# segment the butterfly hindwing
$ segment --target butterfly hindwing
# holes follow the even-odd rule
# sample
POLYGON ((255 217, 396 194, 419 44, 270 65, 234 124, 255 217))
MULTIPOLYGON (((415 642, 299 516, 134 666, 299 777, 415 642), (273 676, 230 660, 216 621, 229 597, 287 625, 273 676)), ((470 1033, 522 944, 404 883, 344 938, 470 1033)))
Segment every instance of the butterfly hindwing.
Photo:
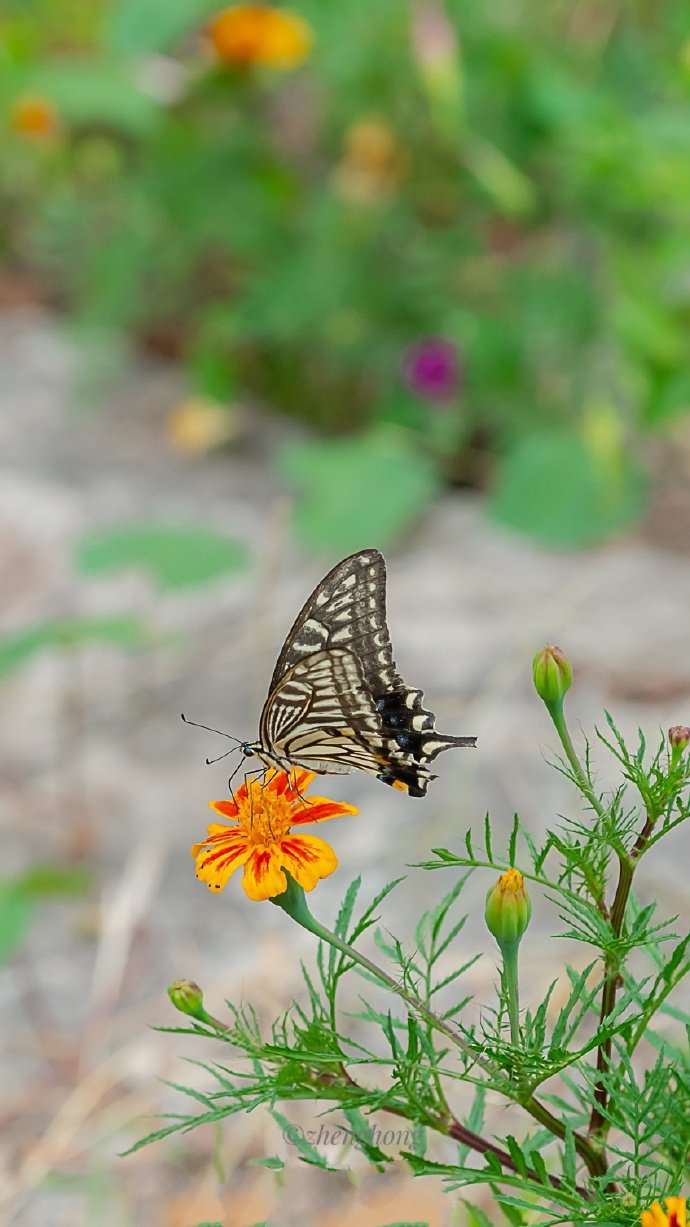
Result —
POLYGON ((421 795, 431 777, 410 752, 402 749, 395 738, 384 734, 381 715, 372 697, 358 658, 348 650, 335 648, 314 653, 300 661, 284 674, 265 706, 260 727, 260 744, 271 747, 272 759, 285 767, 294 764, 322 773, 346 773, 357 769, 408 789, 415 795, 421 795))

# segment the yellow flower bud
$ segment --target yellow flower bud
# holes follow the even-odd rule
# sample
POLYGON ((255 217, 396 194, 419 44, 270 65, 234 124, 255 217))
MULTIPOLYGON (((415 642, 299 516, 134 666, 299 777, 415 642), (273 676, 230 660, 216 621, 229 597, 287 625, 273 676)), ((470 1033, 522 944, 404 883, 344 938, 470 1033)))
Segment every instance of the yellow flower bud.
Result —
POLYGON ((518 944, 527 928, 531 915, 531 903, 525 887, 523 875, 519 870, 512 868, 502 874, 487 894, 485 916, 487 927, 502 949, 506 946, 512 947, 518 944))
POLYGON ((533 676, 535 688, 540 698, 548 705, 553 705, 561 702, 571 685, 573 678, 573 671, 570 662, 561 649, 556 646, 546 646, 535 655, 533 662, 533 676))

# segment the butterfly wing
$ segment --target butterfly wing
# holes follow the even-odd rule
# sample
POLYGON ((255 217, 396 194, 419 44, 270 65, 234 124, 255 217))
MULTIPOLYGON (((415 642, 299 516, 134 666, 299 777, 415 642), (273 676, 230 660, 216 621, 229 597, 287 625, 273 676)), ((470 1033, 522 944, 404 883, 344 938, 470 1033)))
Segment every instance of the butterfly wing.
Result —
MULTIPOLYGON (((386 732, 379 709, 372 695, 359 658, 347 649, 335 648, 315 652, 296 663, 279 679, 262 712, 260 728, 260 753, 286 770, 293 764, 321 773, 347 773, 356 768, 416 795, 423 795, 432 776, 410 750, 403 749, 396 738, 386 732)), ((446 746, 442 736, 434 753, 446 746)))
POLYGON ((403 685, 395 667, 386 619, 386 562, 378 550, 368 549, 349 556, 334 567, 323 579, 308 599, 292 625, 275 667, 269 689, 271 694, 282 676, 298 662, 314 653, 331 648, 346 648, 359 660, 364 678, 373 695, 380 695, 403 685))
POLYGON ((447 736, 436 731, 434 714, 422 705, 423 692, 406 685, 396 670, 386 618, 386 563, 378 550, 370 549, 353 554, 335 566, 311 594, 291 627, 275 667, 268 696, 261 716, 259 741, 254 748, 266 760, 287 768, 293 763, 321 773, 346 772, 358 768, 417 796, 424 795, 431 776, 426 766, 443 750, 456 746, 473 746, 476 738, 447 736))

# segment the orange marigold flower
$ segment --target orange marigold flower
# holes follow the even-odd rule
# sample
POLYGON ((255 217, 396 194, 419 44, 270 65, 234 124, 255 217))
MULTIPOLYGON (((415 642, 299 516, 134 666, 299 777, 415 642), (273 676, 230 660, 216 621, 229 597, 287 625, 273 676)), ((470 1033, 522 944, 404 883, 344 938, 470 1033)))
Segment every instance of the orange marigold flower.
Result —
POLYGON ((209 807, 235 825, 209 824, 207 838, 193 846, 191 853, 196 862, 197 878, 216 891, 221 891, 237 868, 244 866, 243 887, 250 900, 264 900, 282 894, 288 886, 285 871, 306 891, 311 891, 320 879, 327 877, 337 868, 338 862, 333 850, 326 842, 312 835, 293 835, 291 828, 340 816, 358 814, 356 807, 321 797, 305 798, 305 792, 314 780, 316 774, 296 767, 289 773, 270 769, 261 777, 241 786, 230 801, 212 801, 209 807))
POLYGON ((290 69, 300 64, 309 53, 313 42, 312 29, 301 16, 288 9, 277 9, 260 5, 235 5, 220 12, 210 24, 210 36, 219 58, 226 63, 239 66, 261 64, 276 68, 290 69))
POLYGON ((686 1199, 682 1197, 670 1197, 665 1199, 666 1213, 658 1201, 653 1202, 649 1209, 642 1212, 640 1218, 642 1227, 686 1227, 686 1199))
POLYGON ((51 101, 43 96, 26 94, 18 98, 13 105, 10 119, 12 128, 17 132, 30 137, 45 138, 56 136, 59 130, 59 124, 57 112, 51 101))

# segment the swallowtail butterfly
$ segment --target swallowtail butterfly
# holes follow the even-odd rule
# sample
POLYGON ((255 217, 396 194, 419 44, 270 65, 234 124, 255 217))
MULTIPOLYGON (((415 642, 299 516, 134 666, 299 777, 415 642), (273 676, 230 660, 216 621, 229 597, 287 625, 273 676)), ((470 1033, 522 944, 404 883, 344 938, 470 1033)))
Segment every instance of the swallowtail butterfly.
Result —
POLYGON ((382 554, 369 548, 344 559, 327 574, 308 599, 291 628, 278 659, 261 715, 258 741, 241 744, 245 756, 256 755, 264 764, 287 770, 296 765, 317 773, 348 773, 357 768, 415 797, 423 796, 433 775, 427 768, 440 752, 452 747, 475 746, 476 738, 444 735, 435 730, 435 716, 422 705, 423 691, 406 686, 396 669, 386 619, 385 592, 386 568, 382 554))

